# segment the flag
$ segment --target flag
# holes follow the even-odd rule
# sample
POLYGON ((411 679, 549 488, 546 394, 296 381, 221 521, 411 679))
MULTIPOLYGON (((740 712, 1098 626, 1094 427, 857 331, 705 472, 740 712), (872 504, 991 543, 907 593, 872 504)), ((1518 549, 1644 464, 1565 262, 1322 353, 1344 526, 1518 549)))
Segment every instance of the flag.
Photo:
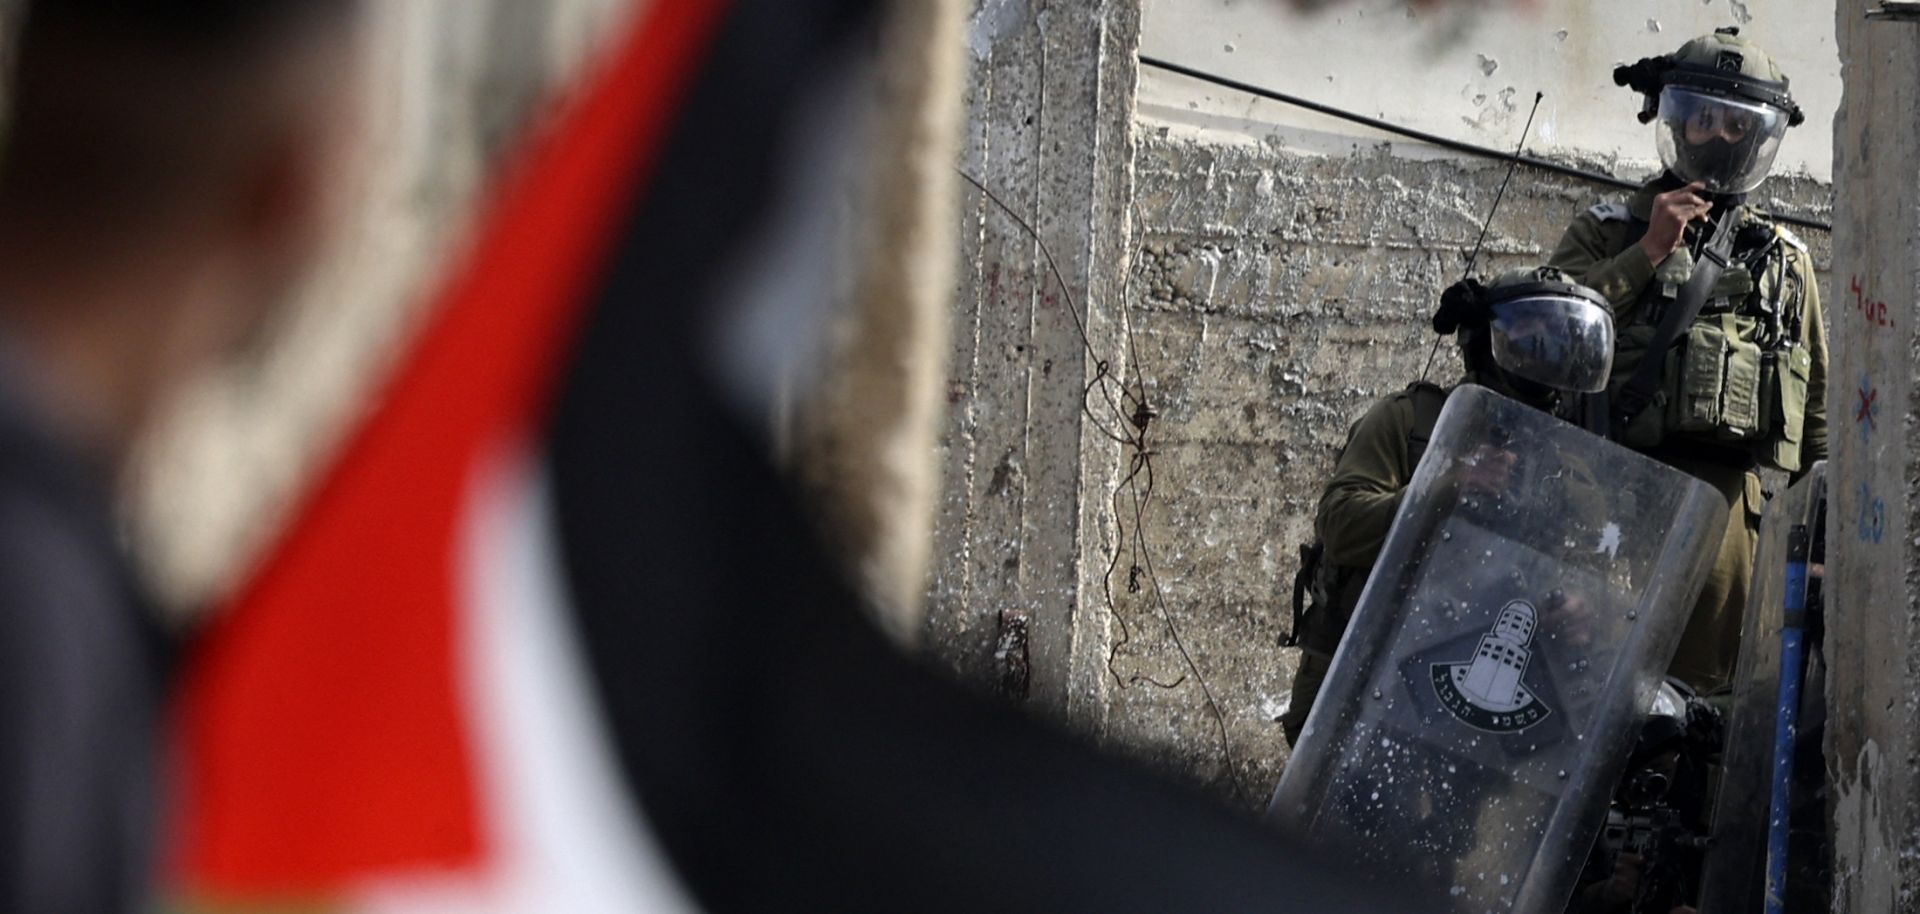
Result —
POLYGON ((633 901, 672 881, 632 867, 659 855, 644 846, 584 689, 577 649, 562 621, 540 514, 538 432, 619 230, 633 218, 677 121, 693 116, 687 100, 726 12, 718 0, 653 3, 624 44, 500 194, 463 270, 452 279, 382 397, 230 608, 198 644, 177 706, 181 789, 172 891, 188 900, 326 903, 372 909, 424 903, 493 910, 548 910, 566 900, 568 910, 636 910, 633 901))
POLYGON ((611 63, 510 183, 382 395, 234 601, 194 648, 173 716, 179 787, 167 878, 172 897, 188 908, 449 911, 1116 912, 1426 910, 1384 887, 1346 878, 1347 868, 936 676, 878 633, 716 384, 707 351, 731 281, 748 272, 808 119, 810 93, 847 89, 848 61, 872 50, 871 3, 850 0, 655 0, 611 63))

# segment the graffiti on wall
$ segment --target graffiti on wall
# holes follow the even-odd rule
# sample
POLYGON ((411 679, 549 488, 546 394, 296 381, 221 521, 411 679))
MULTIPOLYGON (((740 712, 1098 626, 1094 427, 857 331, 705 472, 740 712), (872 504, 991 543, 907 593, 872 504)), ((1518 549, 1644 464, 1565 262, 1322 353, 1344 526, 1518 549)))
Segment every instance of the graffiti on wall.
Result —
POLYGON ((1870 445, 1872 434, 1877 430, 1877 420, 1880 410, 1877 387, 1873 385, 1868 374, 1863 371, 1857 390, 1857 405, 1854 418, 1863 445, 1870 445))
POLYGON ((1857 537, 1862 542, 1880 543, 1884 538, 1886 522, 1886 507, 1883 499, 1874 496, 1870 487, 1866 482, 1859 482, 1857 489, 1857 495, 1860 502, 1860 509, 1857 520, 1857 537))
POLYGON ((1874 299, 1869 290, 1864 288, 1859 277, 1854 275, 1849 283, 1853 298, 1853 304, 1855 311, 1862 315, 1870 332, 1882 328, 1892 328, 1895 322, 1886 301, 1874 299))

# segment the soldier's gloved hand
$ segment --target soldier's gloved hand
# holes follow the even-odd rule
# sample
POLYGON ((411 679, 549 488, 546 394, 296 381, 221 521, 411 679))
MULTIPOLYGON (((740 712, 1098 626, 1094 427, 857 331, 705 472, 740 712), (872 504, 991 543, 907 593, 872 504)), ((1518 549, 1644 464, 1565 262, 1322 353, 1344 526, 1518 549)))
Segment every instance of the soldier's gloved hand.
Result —
POLYGON ((1690 222, 1707 218, 1712 208, 1712 203, 1699 195, 1705 186, 1698 181, 1686 186, 1657 195, 1652 202, 1648 228, 1638 244, 1651 262, 1657 266, 1680 245, 1684 237, 1684 229, 1690 222))

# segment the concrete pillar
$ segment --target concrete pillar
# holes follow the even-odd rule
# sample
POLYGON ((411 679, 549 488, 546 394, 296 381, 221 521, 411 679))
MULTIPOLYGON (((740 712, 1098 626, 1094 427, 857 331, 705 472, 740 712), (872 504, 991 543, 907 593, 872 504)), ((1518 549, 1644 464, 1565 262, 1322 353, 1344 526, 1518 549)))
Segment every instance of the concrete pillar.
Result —
POLYGON ((1830 719, 1827 749, 1837 864, 1835 912, 1914 911, 1917 870, 1915 829, 1920 826, 1920 659, 1914 582, 1920 577, 1920 500, 1909 481, 1920 477, 1920 409, 1914 377, 1920 351, 1920 175, 1920 24, 1866 20, 1867 0, 1839 0, 1836 26, 1844 89, 1834 137, 1835 219, 1833 281, 1824 291, 1832 354, 1827 400, 1832 454, 1827 577, 1830 719))
POLYGON ((1128 210, 1132 194, 1132 122, 1139 26, 1139 0, 979 0, 969 24, 968 129, 958 163, 1028 221, 1055 256, 1067 288, 1055 282, 1039 243, 981 193, 964 191, 961 266, 954 308, 954 356, 949 373, 949 417, 943 438, 944 482, 937 528, 928 634, 932 648, 969 679, 994 685, 1042 710, 1096 730, 1102 717, 1108 618, 1100 589, 1110 548, 1106 515, 1122 452, 1082 409, 1085 390, 1104 362, 1110 372, 1121 372, 1120 298, 1127 269, 1128 210), (1071 313, 1079 307, 1086 338, 1071 313))

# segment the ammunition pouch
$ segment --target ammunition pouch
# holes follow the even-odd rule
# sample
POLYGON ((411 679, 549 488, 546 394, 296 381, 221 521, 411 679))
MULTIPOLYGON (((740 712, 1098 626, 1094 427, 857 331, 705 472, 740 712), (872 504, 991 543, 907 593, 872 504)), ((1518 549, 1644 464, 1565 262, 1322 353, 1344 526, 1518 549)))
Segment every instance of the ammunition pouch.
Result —
POLYGON ((1801 444, 1803 438, 1811 370, 1811 354, 1805 346, 1793 346, 1783 351, 1769 354, 1767 383, 1762 390, 1772 394, 1766 410, 1772 433, 1769 452, 1761 457, 1769 465, 1788 473, 1801 470, 1801 444))
MULTIPOLYGON (((1780 317, 1762 308, 1770 289, 1758 287, 1748 269, 1729 267, 1713 288, 1713 296, 1674 347, 1656 357, 1647 351, 1656 328, 1642 319, 1619 329, 1614 377, 1622 386, 1645 357, 1667 358, 1662 380, 1649 405, 1623 429, 1616 429, 1620 443, 1641 450, 1656 449, 1674 435, 1693 441, 1749 449, 1756 461, 1791 473, 1799 468, 1811 365, 1810 353, 1796 340, 1781 340, 1772 331, 1780 317)), ((1658 288, 1650 286, 1641 314, 1649 314, 1662 303, 1658 288)))
POLYGON ((1680 368, 1668 407, 1669 431, 1722 442, 1752 442, 1770 430, 1762 415, 1763 373, 1767 361, 1755 340, 1758 323, 1729 311, 1713 316, 1704 316, 1689 329, 1679 356, 1680 368))

